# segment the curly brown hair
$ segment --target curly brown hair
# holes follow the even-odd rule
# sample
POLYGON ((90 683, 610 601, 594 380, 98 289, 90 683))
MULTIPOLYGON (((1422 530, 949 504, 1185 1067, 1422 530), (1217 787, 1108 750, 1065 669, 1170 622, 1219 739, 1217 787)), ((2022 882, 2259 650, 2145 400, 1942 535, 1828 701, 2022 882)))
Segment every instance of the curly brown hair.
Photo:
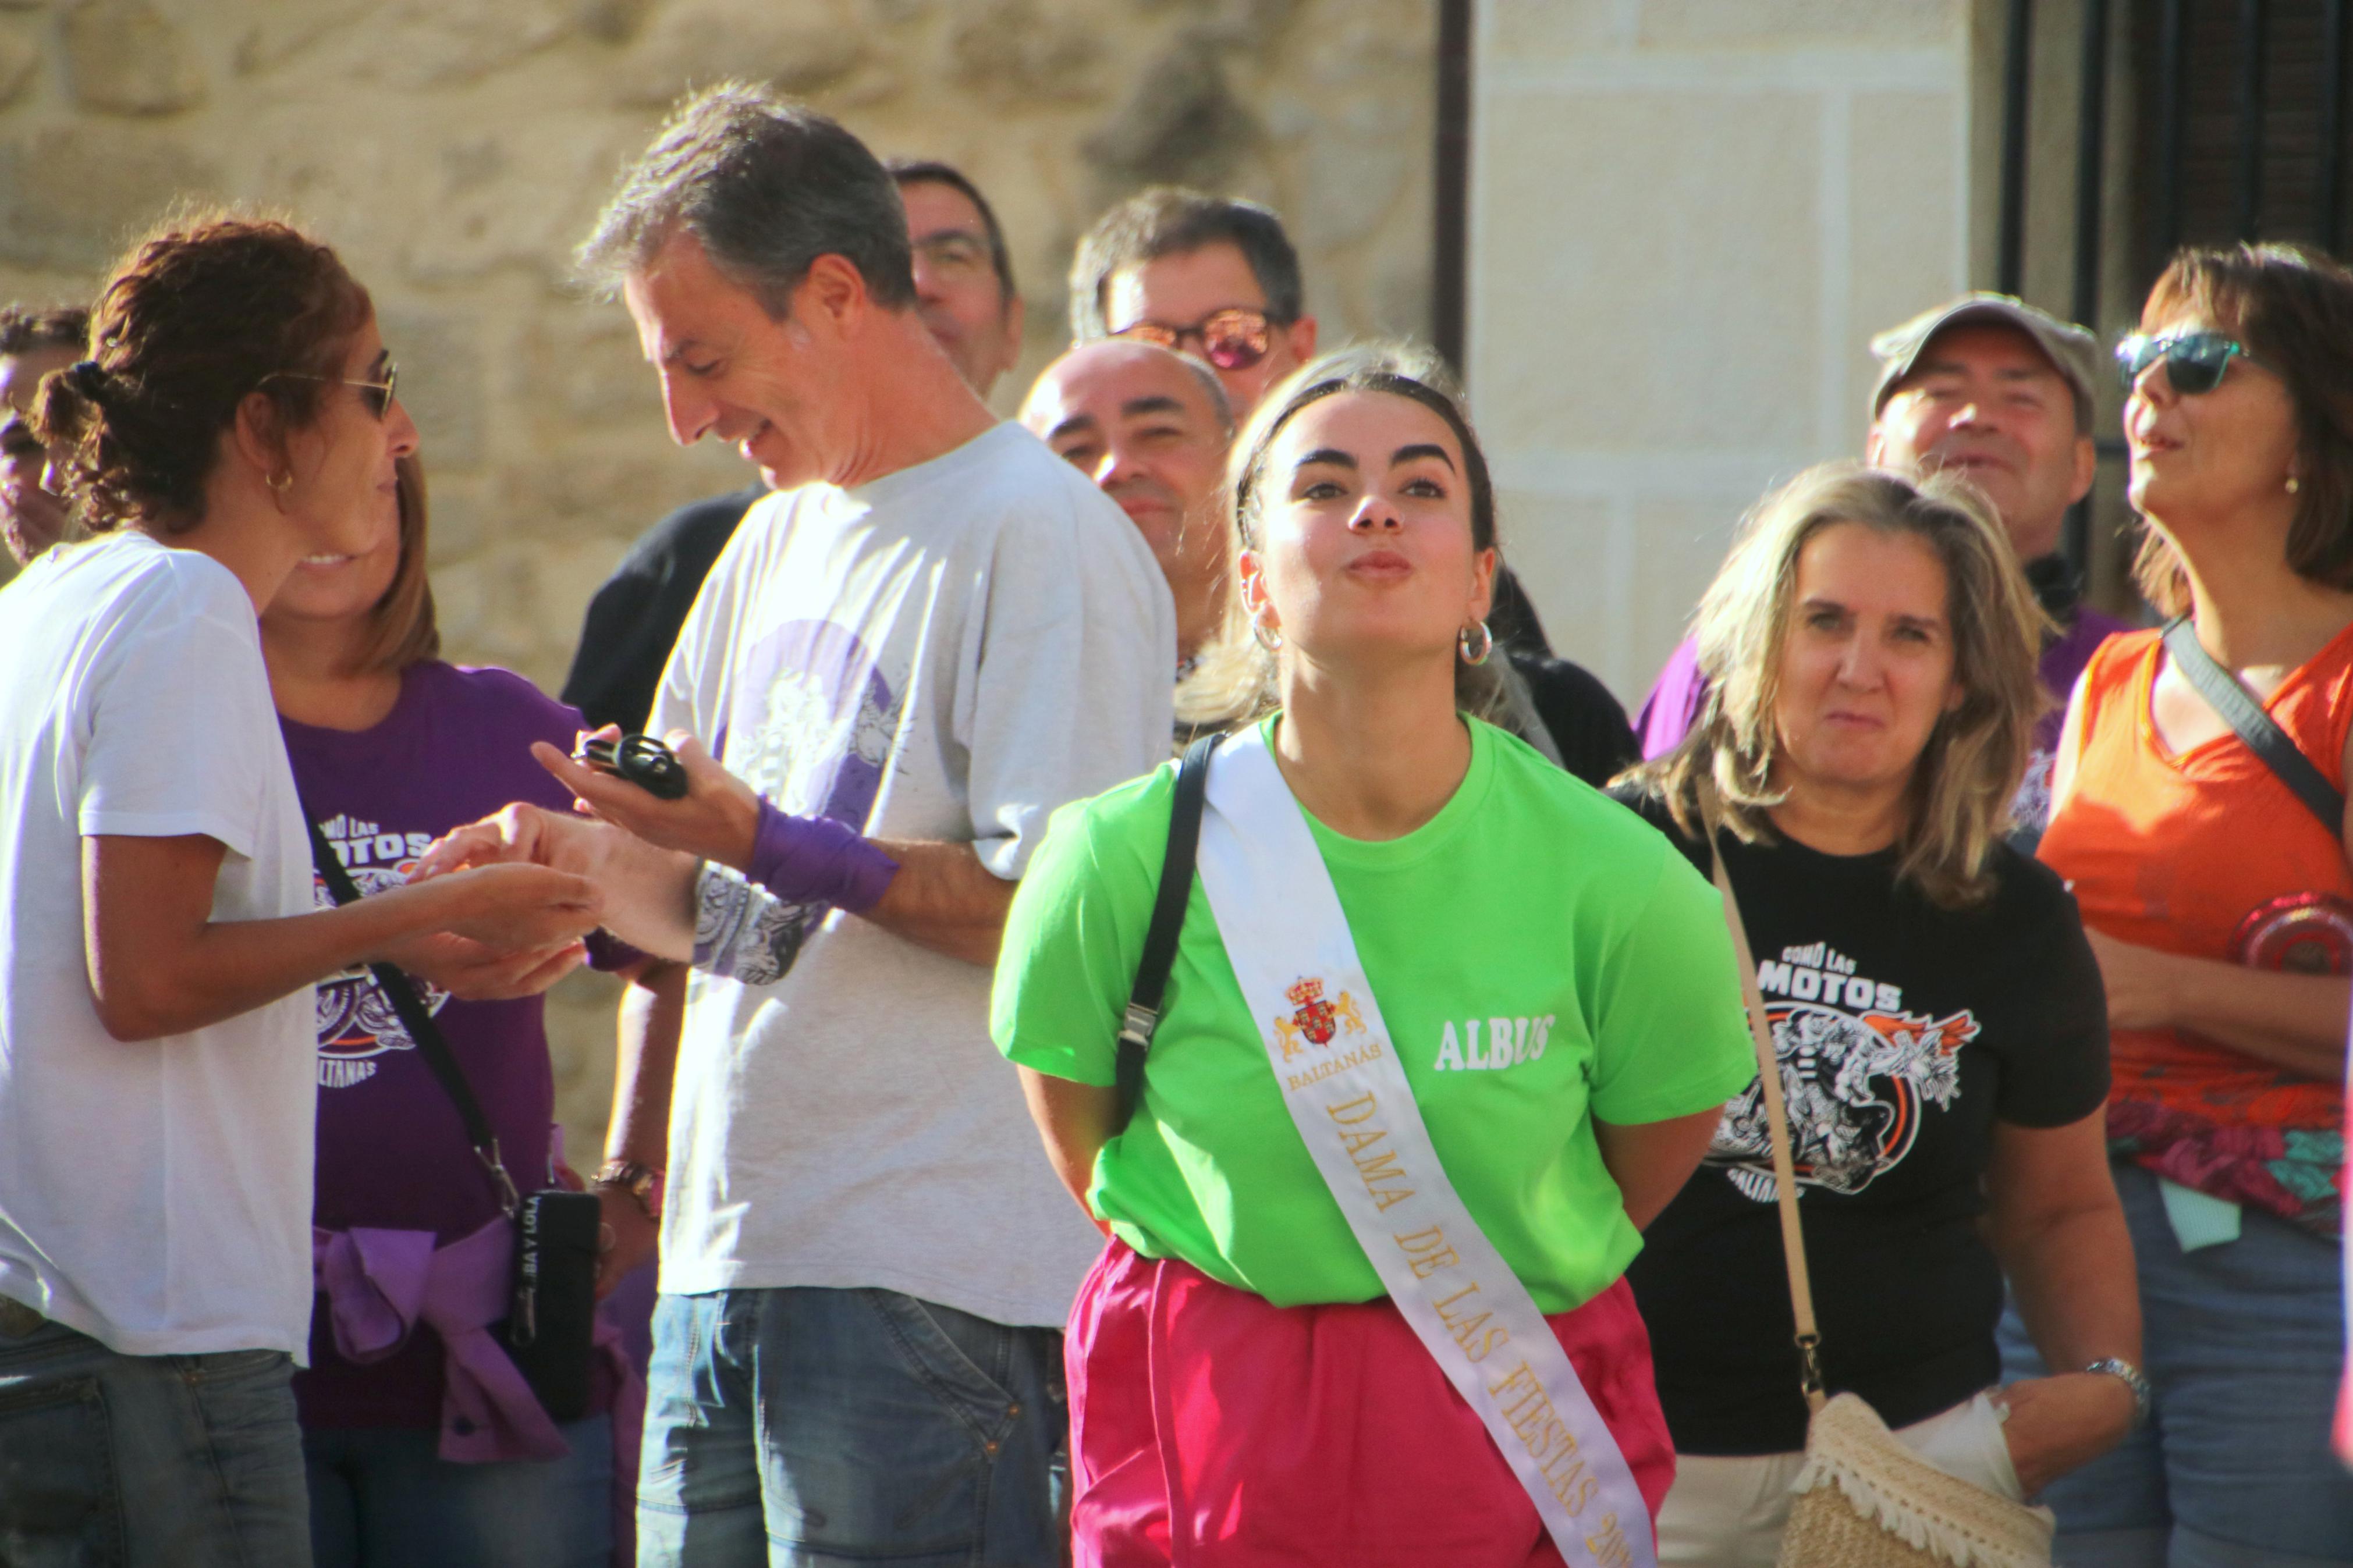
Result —
POLYGON ((354 334, 372 316, 372 300, 332 249, 280 221, 223 215, 180 221, 140 242, 110 276, 94 311, 89 359, 44 379, 32 423, 44 440, 68 454, 59 465, 66 496, 85 529, 100 533, 131 524, 159 534, 185 531, 203 521, 207 482, 245 397, 257 395, 269 400, 278 438, 314 422, 354 334))

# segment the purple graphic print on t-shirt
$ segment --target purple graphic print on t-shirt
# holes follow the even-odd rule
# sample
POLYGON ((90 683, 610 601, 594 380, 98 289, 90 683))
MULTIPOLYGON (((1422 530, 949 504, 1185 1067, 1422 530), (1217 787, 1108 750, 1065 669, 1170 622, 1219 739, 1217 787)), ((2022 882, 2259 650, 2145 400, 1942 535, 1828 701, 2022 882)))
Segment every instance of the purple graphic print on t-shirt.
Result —
POLYGON ((713 751, 736 773, 789 814, 827 817, 863 832, 873 806, 898 728, 903 694, 895 694, 865 644, 851 630, 828 621, 799 620, 783 623, 755 640, 739 663, 727 724, 714 741, 713 751))

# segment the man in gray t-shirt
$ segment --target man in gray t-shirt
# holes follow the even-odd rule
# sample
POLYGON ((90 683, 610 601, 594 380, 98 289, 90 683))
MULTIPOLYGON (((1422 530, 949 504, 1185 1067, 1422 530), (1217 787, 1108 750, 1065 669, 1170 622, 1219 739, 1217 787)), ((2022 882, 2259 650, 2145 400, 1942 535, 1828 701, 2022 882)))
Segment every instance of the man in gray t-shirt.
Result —
MULTIPOLYGON (((779 488, 748 512, 691 613, 656 700, 652 728, 700 736, 725 773, 681 739, 696 783, 672 805, 556 765, 651 843, 603 862, 614 927, 638 941, 648 907, 679 926, 640 944, 681 958, 690 908, 694 970, 658 959, 632 983, 603 1194, 613 1278, 645 1256, 659 1219, 663 1265, 638 1507, 641 1563, 765 1563, 773 1551, 836 1557, 1050 1563, 1060 1555, 1050 1474, 1065 1430, 1058 1328, 1100 1239, 1060 1194, 986 1027, 989 970, 1014 885, 1054 807, 1146 771, 1166 752, 1175 611, 1151 555, 1120 511, 1023 429, 997 422, 929 335, 916 309, 906 223, 889 174, 839 124, 760 88, 722 87, 683 104, 622 184, 581 253, 587 272, 618 287, 660 377, 673 438, 731 441, 779 488)), ((548 842, 602 830, 548 825, 548 842)))

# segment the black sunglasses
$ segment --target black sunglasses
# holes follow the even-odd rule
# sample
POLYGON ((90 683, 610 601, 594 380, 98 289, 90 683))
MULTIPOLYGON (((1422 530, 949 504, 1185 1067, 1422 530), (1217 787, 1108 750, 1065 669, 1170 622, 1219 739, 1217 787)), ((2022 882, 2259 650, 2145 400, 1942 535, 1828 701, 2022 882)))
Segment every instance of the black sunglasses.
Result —
POLYGON ((274 377, 310 380, 326 384, 348 385, 359 390, 363 402, 378 420, 386 418, 396 394, 397 364, 386 357, 384 363, 384 378, 380 382, 288 372, 274 373, 274 377))
POLYGON ((2162 358, 2168 379, 2174 392, 2186 395, 2206 395, 2221 384, 2233 356, 2259 365, 2242 343, 2215 331, 2190 331, 2158 335, 2135 334, 2123 339, 2115 351, 2126 392, 2129 395, 2148 367, 2162 358))

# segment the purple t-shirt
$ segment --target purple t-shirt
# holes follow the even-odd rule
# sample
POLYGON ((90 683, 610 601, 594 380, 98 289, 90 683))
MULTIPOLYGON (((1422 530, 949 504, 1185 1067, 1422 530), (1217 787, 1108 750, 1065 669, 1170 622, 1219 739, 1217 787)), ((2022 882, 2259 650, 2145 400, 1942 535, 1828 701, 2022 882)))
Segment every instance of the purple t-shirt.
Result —
MULTIPOLYGON (((529 755, 529 742, 542 739, 570 752, 580 717, 512 672, 427 661, 408 668, 394 710, 373 729, 347 732, 280 719, 301 802, 365 895, 401 884, 413 859, 441 833, 519 800, 569 810, 571 795, 529 755)), ((433 1230, 443 1245, 476 1231, 500 1212, 491 1179, 469 1143, 460 1117, 366 970, 359 967, 319 984, 316 1226, 433 1230)), ((554 1087, 540 998, 467 1003, 420 982, 417 988, 495 1131, 507 1170, 524 1193, 549 1185, 554 1087)), ((339 1357, 322 1297, 312 1324, 310 1369, 294 1381, 305 1426, 438 1426, 443 1359, 439 1338, 422 1328, 392 1357, 362 1368, 339 1357)), ((322 908, 334 901, 322 881, 315 895, 322 908)))
MULTIPOLYGON (((2038 721, 2027 768, 2011 808, 2019 829, 2038 836, 2048 822, 2053 760, 2063 719, 2063 706, 2090 656, 2109 635, 2131 629, 2130 624, 2079 604, 2062 634, 2044 647, 2038 668, 2043 684, 2060 704, 2038 721)), ((1635 726, 1643 758, 1650 761, 1675 749, 1695 723, 1709 684, 1697 665, 1695 640, 1686 636, 1671 653, 1642 707, 1635 726)))

